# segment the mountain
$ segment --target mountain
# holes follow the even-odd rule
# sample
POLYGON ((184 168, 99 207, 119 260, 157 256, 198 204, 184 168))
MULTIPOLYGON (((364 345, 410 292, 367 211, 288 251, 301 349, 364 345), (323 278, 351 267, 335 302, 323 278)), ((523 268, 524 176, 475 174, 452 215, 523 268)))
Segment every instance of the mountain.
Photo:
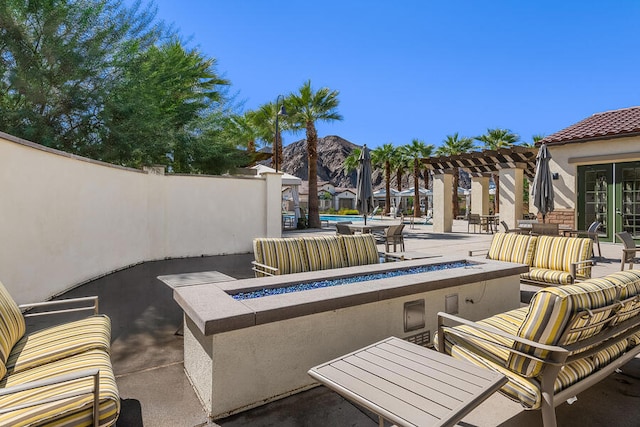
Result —
MULTIPOLYGON (((344 169, 344 160, 354 149, 363 147, 338 136, 330 135, 318 139, 318 180, 330 182, 337 187, 356 187, 357 174, 355 170, 347 174, 344 169)), ((287 145, 283 150, 283 159, 281 167, 282 171, 289 173, 304 180, 308 180, 308 168, 306 138, 287 145)), ((374 189, 384 188, 384 174, 382 169, 373 167, 372 180, 374 189)), ((407 170, 402 178, 402 190, 413 186, 413 179, 412 170, 407 170)), ((470 178, 466 172, 460 171, 460 186, 470 188, 470 178)), ((395 170, 391 178, 391 188, 397 188, 395 170)), ((424 186, 422 178, 419 185, 424 186)))
MULTIPOLYGON (((355 170, 347 174, 344 169, 344 162, 354 149, 362 147, 338 136, 332 135, 318 138, 318 181, 327 181, 338 187, 348 187, 355 188, 357 178, 357 174, 355 170)), ((304 180, 308 180, 308 164, 306 139, 302 139, 286 146, 283 150, 283 155, 282 170, 298 177, 304 180)), ((372 178, 374 189, 383 186, 383 174, 377 170, 373 171, 372 178)))

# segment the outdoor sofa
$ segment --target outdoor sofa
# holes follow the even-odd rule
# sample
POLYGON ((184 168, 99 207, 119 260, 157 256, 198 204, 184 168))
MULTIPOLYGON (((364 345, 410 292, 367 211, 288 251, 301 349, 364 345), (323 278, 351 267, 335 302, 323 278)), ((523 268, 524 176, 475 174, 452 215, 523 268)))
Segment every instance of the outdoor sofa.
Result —
POLYGON ((67 426, 110 426, 116 423, 120 409, 120 401, 109 354, 111 325, 108 316, 98 314, 98 304, 97 297, 71 299, 18 306, 0 282, 0 426, 62 425, 67 426), (26 334, 26 317, 42 316, 84 311, 92 310, 95 314, 26 334), (32 310, 23 315, 21 309, 32 310))
POLYGON ((251 263, 257 277, 269 276, 347 267, 380 263, 380 257, 374 235, 369 233, 364 234, 325 236, 310 236, 286 238, 256 238, 253 242, 255 260, 251 263))
POLYGON ((543 288, 536 293, 528 306, 502 313, 474 323, 447 313, 438 313, 438 332, 434 342, 439 351, 501 373, 508 378, 508 383, 501 388, 501 392, 508 397, 521 403, 525 409, 541 409, 544 427, 556 426, 555 407, 608 376, 640 353, 640 270, 629 270, 569 285, 543 288))
POLYGON ((590 278, 591 274, 593 243, 591 238, 583 238, 542 235, 538 236, 512 233, 505 233, 499 232, 494 235, 489 250, 477 251, 469 251, 469 256, 485 254, 488 259, 529 265, 529 272, 521 274, 520 282, 546 286, 565 285, 590 278))

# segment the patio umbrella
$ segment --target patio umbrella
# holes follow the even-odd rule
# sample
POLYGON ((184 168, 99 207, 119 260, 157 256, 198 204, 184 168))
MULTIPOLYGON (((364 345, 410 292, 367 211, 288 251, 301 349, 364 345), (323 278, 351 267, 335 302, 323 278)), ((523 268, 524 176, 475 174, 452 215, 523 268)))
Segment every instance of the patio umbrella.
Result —
POLYGON ((365 144, 362 149, 358 161, 356 193, 356 205, 360 213, 364 214, 364 221, 366 226, 367 216, 373 209, 374 202, 371 175, 371 160, 369 150, 365 144))
POLYGON ((532 195, 534 199, 534 205, 542 216, 544 222, 547 213, 554 210, 554 192, 551 173, 549 166, 549 162, 551 158, 549 151, 546 144, 542 144, 537 155, 535 176, 534 176, 532 188, 532 195))

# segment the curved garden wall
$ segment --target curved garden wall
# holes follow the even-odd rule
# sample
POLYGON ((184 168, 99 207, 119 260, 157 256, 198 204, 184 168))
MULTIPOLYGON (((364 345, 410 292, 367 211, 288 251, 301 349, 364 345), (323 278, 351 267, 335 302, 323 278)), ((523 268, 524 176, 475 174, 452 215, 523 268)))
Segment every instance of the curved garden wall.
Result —
POLYGON ((281 180, 277 173, 263 177, 236 177, 161 175, 153 169, 147 172, 113 166, 67 154, 0 133, 0 279, 19 303, 42 300, 88 280, 140 262, 168 258, 241 253, 251 252, 252 239, 257 236, 279 236, 281 180))

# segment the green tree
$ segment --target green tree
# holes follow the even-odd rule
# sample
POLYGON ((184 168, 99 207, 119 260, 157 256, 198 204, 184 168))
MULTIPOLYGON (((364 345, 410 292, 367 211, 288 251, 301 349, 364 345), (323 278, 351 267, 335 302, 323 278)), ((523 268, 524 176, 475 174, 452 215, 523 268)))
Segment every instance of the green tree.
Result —
MULTIPOLYGON (((436 151, 436 155, 443 156, 451 156, 458 155, 472 151, 474 147, 472 138, 464 137, 459 136, 458 131, 452 135, 447 135, 442 144, 436 151)), ((453 186, 452 190, 453 194, 452 203, 452 212, 454 218, 459 215, 458 186, 459 188, 459 168, 455 166, 453 174, 453 186)))
POLYGON ((390 187, 392 168, 392 163, 395 152, 395 148, 392 143, 387 143, 371 151, 371 159, 373 164, 377 167, 382 167, 384 171, 385 187, 386 194, 385 199, 385 206, 384 213, 385 215, 389 214, 391 202, 390 191, 390 187))
MULTIPOLYGON (((516 144, 520 139, 518 135, 507 129, 496 128, 494 129, 488 129, 486 134, 476 137, 475 139, 483 143, 485 149, 492 150, 497 150, 501 148, 509 148, 516 144)), ((499 175, 494 173, 492 177, 495 184, 495 207, 494 212, 499 213, 499 175)))
MULTIPOLYGON (((407 145, 403 148, 407 156, 411 161, 413 170, 414 192, 414 207, 413 209, 415 217, 421 217, 420 204, 419 182, 421 167, 420 160, 431 156, 434 148, 433 144, 427 145, 421 140, 417 139, 413 139, 410 144, 407 145)), ((427 175, 425 175, 425 188, 428 188, 427 175)))
POLYGON ((154 46, 122 66, 124 70, 123 76, 108 98, 101 116, 105 125, 101 133, 102 144, 96 146, 94 157, 110 162, 135 167, 153 163, 168 164, 174 172, 192 173, 193 152, 203 150, 190 146, 202 143, 200 130, 193 126, 204 116, 221 114, 213 108, 224 100, 219 87, 229 85, 228 81, 220 78, 215 71, 215 59, 205 57, 196 50, 186 50, 179 41, 174 40, 159 46, 154 46))
POLYGON ((298 92, 289 94, 285 103, 289 116, 288 121, 294 129, 305 129, 307 145, 309 193, 308 197, 309 209, 308 215, 310 228, 321 228, 318 207, 319 202, 317 184, 317 164, 318 158, 317 149, 318 137, 315 123, 319 121, 328 122, 342 120, 342 116, 338 113, 337 108, 339 104, 338 96, 339 92, 325 87, 314 91, 311 86, 310 79, 299 88, 298 92))
POLYGON ((97 138, 102 123, 99 117, 103 104, 119 74, 116 64, 118 56, 147 48, 165 34, 161 25, 152 24, 155 14, 154 8, 141 9, 139 1, 130 8, 123 7, 123 1, 94 0, 78 1, 70 0, 5 0, 0 3, 0 128, 9 133, 55 148, 82 155, 93 145, 100 142, 97 138))

